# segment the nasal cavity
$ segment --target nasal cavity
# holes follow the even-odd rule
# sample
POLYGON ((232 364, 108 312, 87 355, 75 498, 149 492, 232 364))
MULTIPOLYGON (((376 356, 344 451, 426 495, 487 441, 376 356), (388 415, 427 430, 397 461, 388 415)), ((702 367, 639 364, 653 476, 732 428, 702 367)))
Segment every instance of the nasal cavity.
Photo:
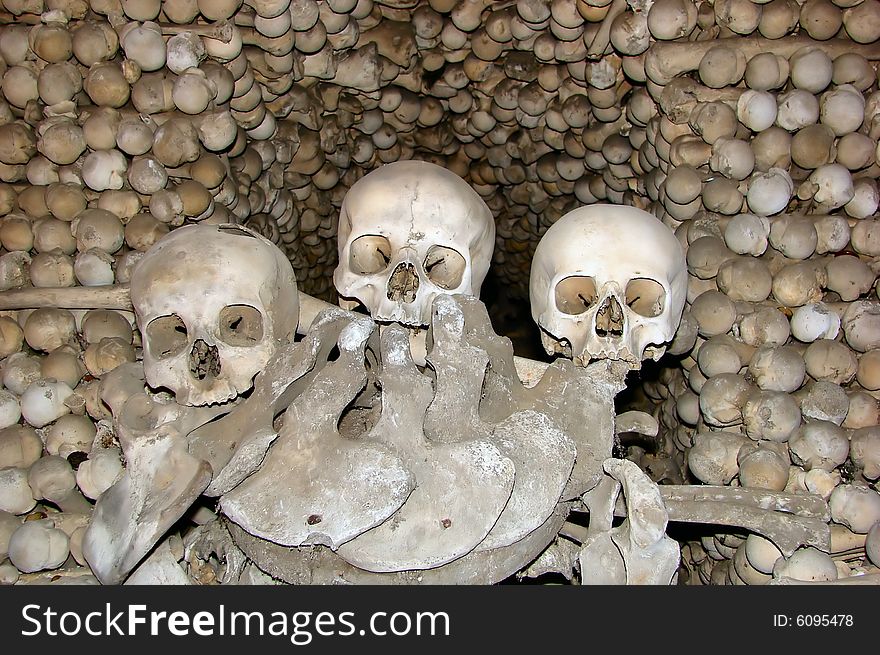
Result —
POLYGON ((419 279, 413 264, 408 262, 401 262, 395 269, 390 277, 387 290, 387 297, 391 300, 395 302, 411 303, 415 301, 419 286, 419 279))
POLYGON ((190 370, 194 378, 198 380, 203 380, 209 377, 214 378, 220 375, 221 364, 217 348, 216 346, 207 344, 204 340, 198 338, 193 345, 190 354, 190 370))
POLYGON ((624 322, 624 314, 620 304, 614 296, 609 296, 600 307, 596 316, 596 334, 601 337, 609 337, 618 338, 623 336, 624 322))

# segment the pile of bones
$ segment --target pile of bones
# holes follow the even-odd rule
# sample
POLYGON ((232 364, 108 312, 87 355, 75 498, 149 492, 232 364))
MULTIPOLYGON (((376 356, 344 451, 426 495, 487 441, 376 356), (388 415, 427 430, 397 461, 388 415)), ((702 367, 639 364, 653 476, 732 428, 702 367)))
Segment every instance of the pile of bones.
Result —
POLYGON ((496 583, 516 576, 591 584, 876 583, 880 578, 880 303, 879 294, 880 1, 874 0, 199 0, 0 0, 0 583, 30 584, 496 583), (490 267, 498 292, 496 326, 518 320, 518 339, 538 343, 533 360, 515 356, 511 338, 498 334, 479 295, 490 267))

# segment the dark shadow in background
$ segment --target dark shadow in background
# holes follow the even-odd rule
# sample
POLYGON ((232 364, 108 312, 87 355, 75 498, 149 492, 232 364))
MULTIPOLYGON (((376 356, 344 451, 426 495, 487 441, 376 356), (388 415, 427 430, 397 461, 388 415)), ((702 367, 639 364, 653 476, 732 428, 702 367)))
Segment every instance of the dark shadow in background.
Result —
POLYGON ((551 357, 546 354, 541 343, 539 328, 532 318, 528 296, 523 294, 522 290, 512 288, 497 277, 491 267, 481 287, 480 298, 486 306, 494 330, 498 335, 508 337, 512 341, 515 355, 539 361, 552 361, 551 357))

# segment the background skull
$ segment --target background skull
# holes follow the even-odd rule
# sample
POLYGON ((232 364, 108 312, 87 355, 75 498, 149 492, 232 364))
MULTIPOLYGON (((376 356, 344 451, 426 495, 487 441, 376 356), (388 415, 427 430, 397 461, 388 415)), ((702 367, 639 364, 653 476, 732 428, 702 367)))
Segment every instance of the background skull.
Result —
POLYGON ((131 296, 142 337, 146 380, 151 387, 164 387, 173 391, 179 404, 202 405, 224 402, 251 388, 254 376, 264 367, 279 342, 293 338, 299 317, 299 302, 294 272, 283 252, 267 239, 248 229, 232 225, 192 225, 175 230, 155 244, 137 265, 131 276, 131 296))
POLYGON ((540 325, 542 341, 547 352, 564 354, 584 366, 592 359, 615 359, 627 361, 632 368, 639 368, 643 359, 650 357, 656 360, 665 352, 664 344, 672 339, 681 317, 687 293, 687 267, 683 250, 674 234, 654 216, 637 208, 597 204, 576 209, 565 215, 547 230, 537 247, 531 268, 530 293, 532 317, 540 325))
POLYGON ((438 293, 478 295, 490 264, 495 241, 495 224, 490 210, 475 191, 457 175, 437 165, 421 161, 403 161, 386 165, 370 173, 353 185, 343 200, 338 227, 339 264, 334 273, 334 282, 343 303, 357 300, 364 304, 374 319, 417 327, 429 325, 432 300, 438 293))

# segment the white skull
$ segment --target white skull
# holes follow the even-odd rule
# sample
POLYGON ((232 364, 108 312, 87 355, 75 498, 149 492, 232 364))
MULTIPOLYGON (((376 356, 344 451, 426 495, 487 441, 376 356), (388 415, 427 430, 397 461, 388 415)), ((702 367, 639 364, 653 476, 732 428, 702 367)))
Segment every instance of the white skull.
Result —
POLYGON ((636 370, 646 358, 660 359, 678 326, 687 295, 687 266, 683 249, 674 234, 653 215, 634 207, 597 204, 572 210, 549 228, 538 244, 531 267, 530 294, 532 317, 540 325, 542 341, 547 352, 562 354, 585 366, 593 359, 623 360, 636 370))
POLYGON ((280 249, 259 234, 242 226, 226 225, 192 225, 175 229, 155 244, 136 265, 131 277, 130 293, 142 337, 146 380, 152 388, 164 387, 174 391, 178 404, 201 405, 225 402, 250 389, 255 375, 265 366, 278 344, 293 338, 299 317, 299 303, 295 277, 291 264, 280 249))
POLYGON ((339 264, 334 273, 334 283, 341 297, 340 305, 351 308, 356 300, 362 302, 375 320, 419 327, 429 325, 433 299, 439 294, 467 294, 477 297, 489 267, 495 242, 495 224, 490 210, 477 193, 457 175, 437 165, 421 161, 402 161, 386 165, 370 173, 353 185, 343 200, 338 227, 339 264))

